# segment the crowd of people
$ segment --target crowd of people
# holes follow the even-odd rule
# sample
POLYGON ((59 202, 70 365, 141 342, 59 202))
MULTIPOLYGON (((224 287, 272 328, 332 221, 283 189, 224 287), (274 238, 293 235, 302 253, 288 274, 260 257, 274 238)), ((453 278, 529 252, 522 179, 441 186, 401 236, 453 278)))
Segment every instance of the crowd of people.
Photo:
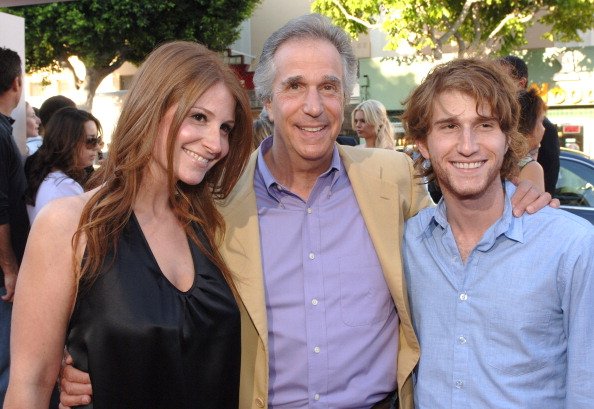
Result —
POLYGON ((458 59, 436 66, 407 99, 402 120, 408 140, 415 149, 414 159, 394 149, 393 132, 383 104, 365 100, 352 111, 353 127, 371 150, 336 144, 346 106, 356 81, 357 61, 346 33, 319 14, 309 14, 290 21, 267 38, 254 75, 255 91, 266 112, 253 122, 248 96, 233 73, 215 53, 196 43, 175 41, 158 46, 140 66, 123 105, 106 161, 90 176, 83 170, 97 153, 101 135, 100 123, 90 114, 72 107, 57 110, 43 126, 43 142, 24 168, 12 134, 10 115, 22 94, 21 64, 15 52, 0 48, 0 263, 5 290, 0 309, 0 398, 8 383, 4 408, 46 408, 59 377, 61 408, 317 408, 430 409, 462 406, 493 408, 591 408, 594 404, 593 334, 594 280, 594 229, 587 221, 558 209, 544 185, 521 175, 543 136, 544 103, 532 91, 520 90, 506 64, 488 59, 458 59), (443 196, 435 206, 425 183, 433 182, 443 196), (30 231, 25 204, 35 221, 30 231))

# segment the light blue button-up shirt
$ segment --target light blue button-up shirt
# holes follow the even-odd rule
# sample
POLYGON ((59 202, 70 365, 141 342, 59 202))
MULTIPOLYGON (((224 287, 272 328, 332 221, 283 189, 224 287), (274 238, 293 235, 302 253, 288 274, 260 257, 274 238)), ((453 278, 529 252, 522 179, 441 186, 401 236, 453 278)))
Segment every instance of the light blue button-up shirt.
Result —
POLYGON ((254 179, 259 219, 268 326, 269 354, 269 408, 316 408, 367 409, 396 388, 396 359, 398 344, 398 317, 377 256, 361 214, 349 180, 336 149, 329 169, 319 177, 306 202, 279 184, 267 167, 262 155, 271 147, 272 137, 262 143, 254 179))
POLYGON ((446 219, 446 207, 443 201, 435 208, 426 209, 407 221, 403 246, 406 278, 413 321, 421 349, 420 361, 413 378, 415 386, 415 407, 422 409, 456 408, 523 409, 593 409, 594 402, 594 227, 585 220, 561 210, 546 208, 535 214, 514 218, 511 212, 510 198, 515 189, 511 183, 505 183, 507 193, 503 216, 487 230, 464 264, 461 260, 451 228, 446 219))

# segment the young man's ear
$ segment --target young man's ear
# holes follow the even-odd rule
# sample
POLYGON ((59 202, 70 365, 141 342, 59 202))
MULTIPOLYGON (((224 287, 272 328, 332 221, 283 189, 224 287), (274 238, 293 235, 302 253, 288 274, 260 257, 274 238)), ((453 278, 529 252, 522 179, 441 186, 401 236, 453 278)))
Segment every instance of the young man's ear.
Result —
POLYGON ((430 155, 426 144, 426 139, 424 140, 420 140, 416 142, 417 147, 422 156, 426 159, 430 159, 430 155))

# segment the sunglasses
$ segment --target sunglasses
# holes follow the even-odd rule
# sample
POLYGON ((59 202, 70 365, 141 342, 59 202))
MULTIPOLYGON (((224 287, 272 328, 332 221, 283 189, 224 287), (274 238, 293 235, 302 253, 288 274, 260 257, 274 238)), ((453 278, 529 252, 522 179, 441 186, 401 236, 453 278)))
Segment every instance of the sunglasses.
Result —
POLYGON ((86 142, 85 140, 86 148, 88 149, 92 149, 96 147, 102 143, 102 139, 99 135, 98 137, 87 137, 86 142))

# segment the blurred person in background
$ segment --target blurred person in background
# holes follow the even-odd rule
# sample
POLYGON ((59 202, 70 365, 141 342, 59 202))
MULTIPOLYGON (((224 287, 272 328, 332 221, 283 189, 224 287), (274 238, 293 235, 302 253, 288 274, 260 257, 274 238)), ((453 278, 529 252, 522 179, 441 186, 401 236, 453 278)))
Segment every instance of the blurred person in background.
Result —
POLYGON ((0 46, 0 298, 0 408, 3 403, 9 378, 10 355, 9 341, 11 326, 12 302, 19 268, 25 247, 29 226, 23 195, 26 188, 26 180, 23 170, 21 154, 12 135, 14 119, 9 116, 18 105, 21 97, 23 76, 21 59, 15 51, 0 46))
POLYGON ((41 121, 41 135, 44 135, 44 128, 48 126, 49 121, 55 112, 65 107, 69 107, 76 108, 75 102, 68 98, 64 96, 60 95, 55 95, 45 100, 40 106, 38 115, 41 121))
MULTIPOLYGON (((545 190, 552 195, 554 195, 560 167, 560 145, 556 125, 551 123, 549 119, 545 117, 543 121, 543 125, 545 129, 542 141, 539 148, 537 161, 541 164, 544 172, 545 190)), ((497 60, 506 67, 508 72, 516 82, 519 90, 526 90, 528 83, 528 66, 520 57, 509 55, 497 60)))
POLYGON ((101 140, 101 126, 99 122, 91 113, 75 108, 67 107, 59 110, 52 117, 47 126, 43 144, 38 151, 27 159, 26 166, 26 174, 28 185, 26 193, 27 209, 31 225, 41 209, 49 202, 62 197, 79 195, 84 192, 83 187, 88 175, 84 170, 95 161, 101 140))
POLYGON ((352 126, 359 137, 365 139, 365 147, 371 148, 395 149, 394 131, 387 114, 385 106, 381 102, 374 100, 366 100, 357 105, 351 114, 352 126))
POLYGON ((43 139, 39 132, 40 132, 41 119, 37 115, 34 108, 26 101, 26 135, 27 155, 29 156, 36 152, 43 142, 43 139))
MULTIPOLYGON (((69 107, 76 108, 76 103, 69 98, 62 95, 56 95, 49 98, 43 102, 39 109, 39 116, 41 120, 41 128, 42 130, 46 127, 54 113, 61 109, 65 107, 69 107)), ((84 168, 88 176, 92 174, 95 166, 91 165, 84 168)))
POLYGON ((520 171, 518 177, 523 180, 529 180, 539 189, 544 190, 545 186, 544 177, 544 171, 541 165, 537 161, 540 146, 545 130, 543 123, 546 112, 546 105, 543 100, 539 97, 535 88, 528 90, 521 90, 518 95, 518 100, 520 104, 520 118, 518 126, 518 131, 525 137, 528 147, 528 154, 521 158, 519 162, 520 171))
POLYGON ((254 135, 254 149, 258 148, 261 142, 273 133, 273 125, 270 120, 268 113, 264 107, 258 117, 254 121, 253 125, 254 135))

